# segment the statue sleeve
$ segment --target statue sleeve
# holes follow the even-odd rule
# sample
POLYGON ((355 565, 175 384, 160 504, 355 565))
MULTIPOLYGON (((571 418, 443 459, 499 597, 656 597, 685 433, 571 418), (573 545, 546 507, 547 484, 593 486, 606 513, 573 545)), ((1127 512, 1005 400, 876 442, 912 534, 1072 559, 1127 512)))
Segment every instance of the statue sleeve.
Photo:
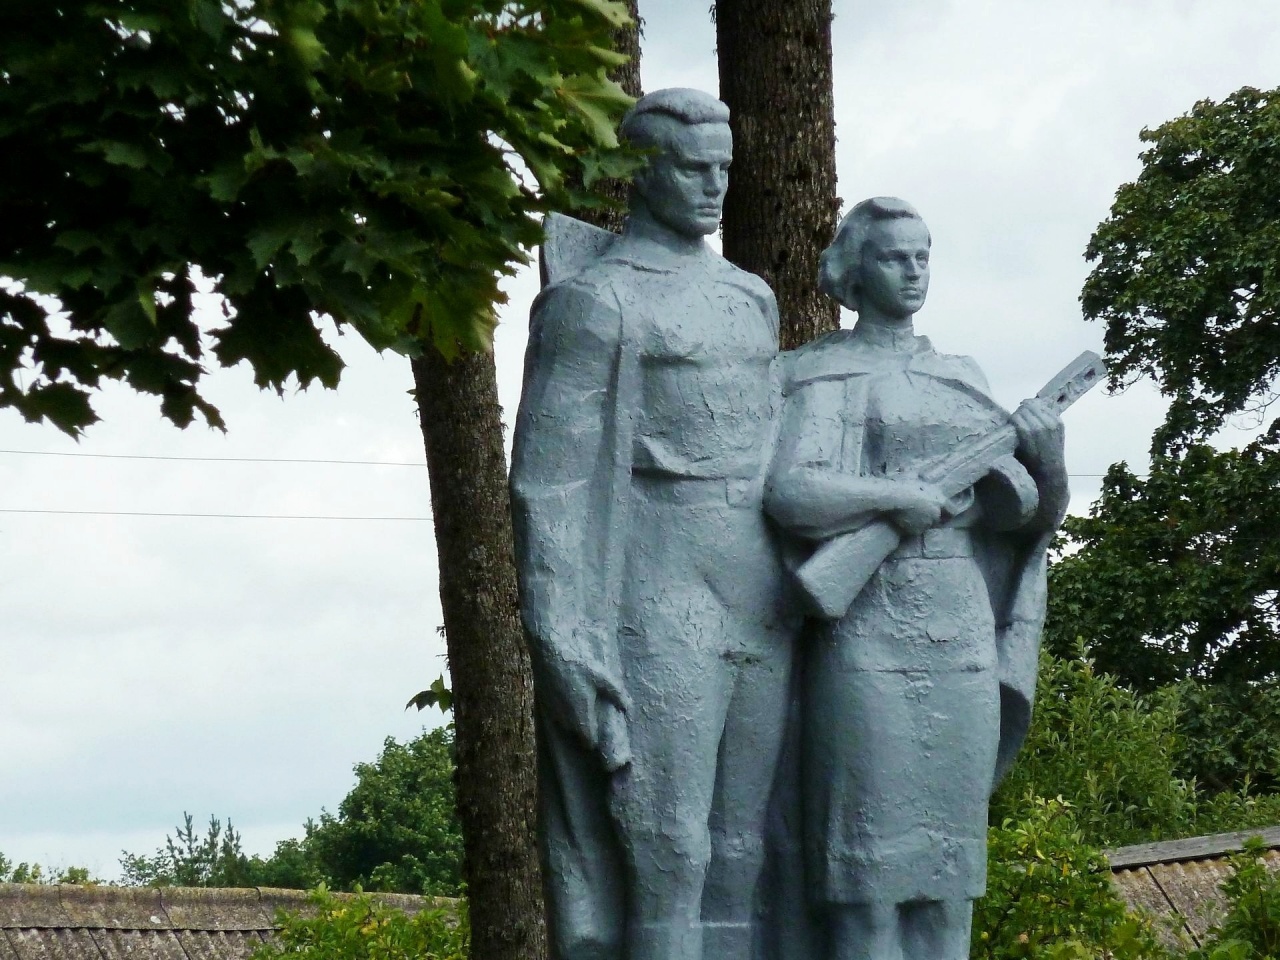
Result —
POLYGON ((616 649, 612 624, 608 623, 611 565, 605 563, 611 537, 618 536, 611 511, 619 458, 626 452, 619 449, 615 410, 627 407, 616 398, 621 312, 611 288, 572 281, 546 289, 534 304, 526 362, 523 394, 514 429, 511 486, 522 613, 540 665, 553 669, 556 661, 570 661, 617 678, 616 649))

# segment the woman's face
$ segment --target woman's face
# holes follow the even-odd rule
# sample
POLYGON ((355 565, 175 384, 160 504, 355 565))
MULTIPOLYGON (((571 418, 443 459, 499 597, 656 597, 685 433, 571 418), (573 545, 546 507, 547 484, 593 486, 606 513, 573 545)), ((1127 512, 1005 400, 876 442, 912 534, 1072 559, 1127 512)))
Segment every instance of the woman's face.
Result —
POLYGON ((861 263, 858 272, 860 312, 877 314, 892 319, 901 320, 909 318, 923 306, 928 292, 929 278, 930 234, 922 220, 915 218, 895 218, 874 222, 863 246, 861 263))

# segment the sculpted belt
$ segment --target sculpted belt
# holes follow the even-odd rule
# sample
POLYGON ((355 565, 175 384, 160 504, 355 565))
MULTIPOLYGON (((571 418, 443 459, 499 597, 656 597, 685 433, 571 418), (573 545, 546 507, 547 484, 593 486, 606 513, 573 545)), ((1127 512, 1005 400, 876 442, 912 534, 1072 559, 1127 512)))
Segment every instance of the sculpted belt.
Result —
POLYGON ((908 559, 912 558, 941 559, 973 556, 974 551, 970 530, 963 528, 944 528, 930 529, 921 534, 903 538, 899 547, 891 554, 889 559, 908 559))
POLYGON ((763 486, 762 480, 757 478, 701 478, 679 477, 663 474, 648 474, 638 473, 633 476, 633 486, 643 496, 650 501, 692 506, 707 505, 723 505, 760 508, 763 486))

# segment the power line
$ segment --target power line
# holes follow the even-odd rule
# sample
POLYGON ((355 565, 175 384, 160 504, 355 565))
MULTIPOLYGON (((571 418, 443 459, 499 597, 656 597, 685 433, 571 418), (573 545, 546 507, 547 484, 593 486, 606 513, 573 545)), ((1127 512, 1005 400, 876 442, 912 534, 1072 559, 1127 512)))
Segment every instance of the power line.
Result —
MULTIPOLYGON (((385 461, 306 458, 230 457, 180 456, 65 452, 0 449, 0 454, 32 456, 53 456, 58 457, 190 462, 267 463, 343 465, 368 465, 425 468, 426 462, 385 461)), ((1068 473, 1069 477, 1079 479, 1099 479, 1105 477, 1106 473, 1068 473)))
POLYGON ((0 449, 0 454, 34 456, 162 461, 223 462, 319 464, 397 466, 425 468, 425 462, 411 462, 302 458, 230 457, 179 456, 114 454, 82 452, 66 452, 0 449))
POLYGON ((415 516, 364 516, 245 514, 177 512, 124 511, 41 509, 0 508, 0 513, 9 514, 96 516, 107 516, 242 519, 330 521, 362 521, 379 522, 388 521, 407 522, 429 521, 431 517, 415 516))

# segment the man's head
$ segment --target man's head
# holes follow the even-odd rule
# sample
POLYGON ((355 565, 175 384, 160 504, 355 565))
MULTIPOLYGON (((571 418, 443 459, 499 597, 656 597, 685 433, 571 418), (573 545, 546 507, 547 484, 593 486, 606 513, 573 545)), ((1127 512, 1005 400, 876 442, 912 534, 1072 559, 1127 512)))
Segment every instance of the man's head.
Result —
POLYGON ((636 147, 655 151, 646 165, 633 179, 632 207, 646 209, 656 221, 684 237, 692 239, 714 233, 719 226, 732 151, 728 106, 705 92, 682 88, 668 88, 643 96, 624 117, 620 129, 621 138, 636 147))
POLYGON ((864 308, 898 319, 905 319, 921 308, 928 290, 930 234, 918 212, 903 200, 890 197, 877 197, 860 202, 843 219, 831 244, 823 253, 820 261, 819 288, 851 310, 862 312, 864 308))

